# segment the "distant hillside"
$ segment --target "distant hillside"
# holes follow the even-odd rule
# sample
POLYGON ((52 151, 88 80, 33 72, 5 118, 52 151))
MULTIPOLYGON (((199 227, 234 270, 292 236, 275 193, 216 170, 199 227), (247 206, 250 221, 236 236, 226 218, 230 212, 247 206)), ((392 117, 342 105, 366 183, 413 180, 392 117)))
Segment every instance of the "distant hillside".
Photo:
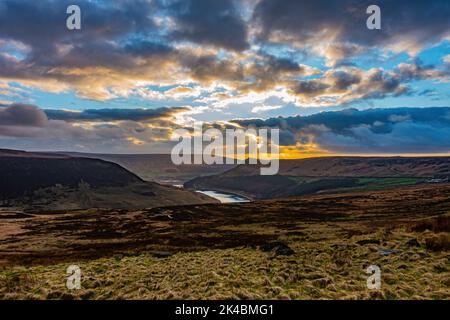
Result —
MULTIPOLYGON (((343 157, 328 157, 310 158, 291 160, 284 160, 280 161, 280 166, 279 175, 288 176, 306 176, 315 177, 319 176, 328 177, 432 177, 441 175, 446 176, 450 175, 450 157, 343 157)), ((223 176, 259 175, 259 166, 253 165, 241 165, 231 170, 227 171, 223 176)))
POLYGON ((79 158, 62 155, 39 153, 32 153, 10 150, 0 150, 0 200, 14 200, 16 204, 22 204, 32 207, 38 206, 42 208, 52 209, 59 208, 108 207, 133 208, 196 203, 215 202, 209 198, 194 192, 160 185, 156 183, 147 182, 117 164, 97 159, 79 158))
POLYGON ((203 176, 213 175, 222 173, 235 167, 235 165, 207 165, 203 164, 195 165, 177 165, 173 164, 170 154, 92 154, 86 153, 64 152, 63 154, 71 156, 98 159, 104 160, 116 163, 133 172, 143 179, 149 181, 154 181, 166 184, 181 184, 196 177, 203 176))
POLYGON ((279 174, 275 176, 260 176, 259 165, 241 165, 222 174, 213 176, 196 178, 185 183, 185 187, 196 189, 204 189, 231 192, 257 199, 262 199, 328 192, 343 192, 359 190, 381 190, 389 188, 426 182, 434 178, 438 181, 446 181, 450 175, 450 157, 445 157, 339 157, 324 157, 293 160, 281 160, 279 174))

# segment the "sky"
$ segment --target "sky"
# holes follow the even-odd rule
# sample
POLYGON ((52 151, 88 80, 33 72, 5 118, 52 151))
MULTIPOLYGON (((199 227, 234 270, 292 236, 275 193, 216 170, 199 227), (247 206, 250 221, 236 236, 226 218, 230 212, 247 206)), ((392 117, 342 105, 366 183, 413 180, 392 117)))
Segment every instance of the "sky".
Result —
POLYGON ((170 139, 175 128, 189 127, 193 121, 204 121, 206 127, 279 128, 281 132, 280 150, 285 158, 342 154, 413 155, 450 154, 450 0, 314 0, 235 0, 120 0, 114 1, 90 0, 43 0, 37 1, 1 0, 0 5, 0 148, 115 153, 169 153, 174 143, 170 139), (67 7, 74 4, 81 8, 81 30, 70 30, 66 27, 67 7), (366 25, 368 5, 377 4, 381 10, 381 30, 369 30, 366 25))

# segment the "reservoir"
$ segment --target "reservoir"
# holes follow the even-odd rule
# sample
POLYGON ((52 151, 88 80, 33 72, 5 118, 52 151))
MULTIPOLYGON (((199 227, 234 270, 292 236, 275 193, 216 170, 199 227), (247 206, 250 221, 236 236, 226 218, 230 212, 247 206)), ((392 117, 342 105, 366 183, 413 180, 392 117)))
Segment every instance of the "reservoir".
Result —
MULTIPOLYGON (((216 199, 220 201, 222 203, 235 203, 250 202, 250 200, 246 198, 233 194, 216 191, 203 190, 199 190, 195 192, 197 192, 201 193, 216 199)), ((182 184, 174 184, 172 185, 179 188, 183 188, 182 184)))
POLYGON ((222 203, 234 203, 249 202, 249 200, 243 197, 237 195, 231 194, 215 191, 196 191, 198 192, 219 200, 222 203))

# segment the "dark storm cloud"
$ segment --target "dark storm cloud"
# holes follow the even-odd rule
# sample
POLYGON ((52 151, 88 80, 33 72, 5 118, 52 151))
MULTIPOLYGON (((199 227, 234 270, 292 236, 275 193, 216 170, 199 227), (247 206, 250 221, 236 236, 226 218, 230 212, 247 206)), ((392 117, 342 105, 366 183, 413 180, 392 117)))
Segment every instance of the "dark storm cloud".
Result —
POLYGON ((31 126, 40 127, 46 125, 48 120, 46 115, 43 111, 32 105, 24 104, 14 104, 4 107, 0 107, 0 126, 31 126))
POLYGON ((343 71, 341 70, 337 70, 339 71, 334 72, 333 76, 334 80, 334 85, 337 91, 338 90, 346 90, 351 86, 357 84, 361 82, 361 75, 343 71))
POLYGON ((319 94, 325 93, 326 89, 328 89, 330 86, 324 83, 322 83, 318 80, 310 80, 308 81, 300 81, 296 83, 293 87, 293 91, 297 94, 301 94, 307 96, 315 96, 319 94))
POLYGON ((151 2, 143 0, 122 0, 105 3, 98 1, 76 1, 81 8, 82 20, 82 31, 69 31, 66 27, 66 9, 73 1, 66 0, 56 1, 52 0, 32 1, 25 1, 5 0, 0 3, 0 40, 13 41, 24 53, 25 57, 21 60, 13 59, 6 56, 0 56, 0 76, 8 78, 15 78, 32 80, 42 78, 57 78, 54 73, 55 68, 108 67, 118 69, 137 67, 134 57, 162 55, 171 50, 168 45, 160 44, 156 38, 154 42, 142 39, 156 32, 156 27, 150 14, 154 8, 151 2))
POLYGON ((7 106, 0 106, 0 137, 16 138, 20 139, 33 137, 39 134, 39 132, 45 131, 49 123, 47 116, 41 109, 33 105, 15 103, 7 106))
POLYGON ((242 81, 244 78, 244 69, 242 65, 225 60, 219 60, 215 55, 207 55, 199 56, 188 54, 180 56, 181 63, 189 69, 189 72, 194 79, 207 82, 216 80, 231 81, 242 81))
POLYGON ((70 122, 89 121, 144 121, 158 119, 170 118, 177 114, 177 113, 189 110, 189 109, 180 107, 178 108, 164 108, 152 109, 88 109, 78 112, 62 110, 44 110, 48 118, 52 120, 62 120, 70 122))
POLYGON ((86 64, 85 60, 95 60, 90 64, 108 61, 118 62, 119 48, 113 46, 111 42, 132 33, 148 34, 156 28, 149 14, 153 7, 150 2, 142 0, 127 1, 121 0, 105 4, 101 2, 83 1, 77 1, 82 13, 82 31, 70 31, 65 27, 67 15, 65 9, 74 2, 69 0, 55 1, 51 0, 33 1, 23 1, 5 0, 0 3, 0 38, 8 40, 20 41, 31 49, 27 56, 26 63, 50 66, 64 65, 68 67, 75 65, 80 66, 86 64), (59 52, 61 45, 70 45, 76 48, 76 56, 66 57, 62 61, 59 52))
POLYGON ((55 41, 70 40, 102 39, 112 39, 132 32, 147 33, 155 26, 149 14, 153 7, 151 2, 143 0, 117 0, 113 2, 89 1, 84 0, 75 2, 80 6, 82 14, 82 31, 78 32, 69 31, 66 27, 66 10, 69 5, 74 4, 74 1, 64 0, 19 1, 13 0, 3 0, 0 4, 0 36, 36 45, 36 47, 50 45, 55 41))
POLYGON ((300 116, 281 118, 273 118, 265 120, 252 119, 246 120, 241 120, 233 121, 245 126, 253 125, 261 126, 280 127, 300 130, 312 125, 323 125, 335 132, 343 133, 356 126, 366 125, 369 126, 376 122, 383 123, 394 124, 398 122, 398 119, 407 119, 411 121, 431 123, 435 122, 444 123, 450 126, 450 120, 449 116, 450 108, 437 107, 435 108, 400 108, 378 109, 371 109, 360 111, 356 109, 347 109, 342 111, 328 112, 323 112, 304 117, 300 116))
POLYGON ((7 0, 0 3, 0 46, 7 41, 20 52, 21 57, 0 52, 0 77, 6 80, 23 82, 27 86, 34 86, 46 91, 61 92, 70 89, 74 90, 78 97, 100 100, 110 99, 116 97, 115 92, 121 92, 126 96, 131 93, 136 82, 160 83, 164 82, 172 84, 190 77, 199 82, 209 82, 213 80, 238 81, 243 77, 240 64, 224 59, 220 60, 213 55, 193 51, 189 48, 175 49, 175 43, 186 40, 204 45, 212 45, 234 50, 240 50, 247 46, 246 39, 246 28, 232 1, 168 1, 162 2, 139 0, 124 0, 111 2, 93 1, 78 1, 82 16, 82 31, 70 31, 65 27, 66 7, 73 2, 64 0, 60 1, 45 0, 36 2, 7 0), (171 29, 166 25, 157 25, 156 20, 164 16, 173 18, 175 29, 171 29))
POLYGON ((282 136, 290 138, 279 141, 284 145, 295 145, 290 137, 295 136, 295 142, 299 144, 310 143, 315 143, 322 149, 334 152, 371 153, 401 153, 450 152, 450 108, 394 108, 392 109, 373 109, 361 111, 351 109, 335 112, 324 112, 304 117, 273 118, 266 120, 251 119, 233 121, 244 127, 267 127, 280 128, 282 136))
POLYGON ((0 39, 19 41, 30 46, 31 51, 26 59, 30 62, 37 62, 41 65, 55 65, 54 59, 58 57, 58 45, 67 44, 75 46, 79 52, 74 62, 86 55, 90 58, 98 56, 104 60, 114 59, 114 54, 135 54, 141 56, 152 55, 156 53, 166 53, 171 50, 170 39, 187 40, 201 44, 210 44, 234 50, 241 50, 247 47, 246 26, 233 2, 228 0, 216 1, 197 0, 181 1, 167 1, 121 0, 110 2, 80 0, 75 3, 80 6, 82 15, 82 31, 69 31, 66 27, 66 8, 74 2, 67 0, 56 1, 52 0, 29 1, 5 0, 0 3, 0 39), (155 25, 155 17, 163 13, 173 18, 176 22, 176 29, 161 36, 161 30, 165 27, 155 25), (120 42, 131 36, 131 41, 122 46, 111 43, 116 41, 120 42))
POLYGON ((295 72, 301 71, 301 68, 299 64, 289 59, 285 58, 280 58, 270 55, 265 55, 265 61, 268 68, 272 71, 295 72))
POLYGON ((47 66, 52 67, 77 68, 90 67, 106 67, 117 70, 136 69, 143 65, 136 58, 152 59, 157 60, 164 60, 168 59, 170 54, 174 52, 174 49, 168 45, 157 42, 153 42, 146 40, 134 39, 128 40, 123 46, 115 42, 103 39, 95 39, 97 40, 87 41, 79 43, 75 42, 73 47, 67 54, 61 55, 55 55, 54 59, 47 66))
MULTIPOLYGON (((332 38, 334 42, 371 46, 382 44, 388 44, 395 45, 395 41, 406 40, 411 41, 411 46, 437 43, 449 34, 450 26, 450 2, 446 0, 425 1, 421 0, 381 0, 377 1, 365 0, 287 0, 283 1, 271 0, 263 0, 258 3, 254 13, 254 19, 259 27, 262 38, 268 39, 272 36, 289 37, 305 44, 320 38, 328 39, 332 38), (382 28, 379 32, 366 29, 366 7, 375 3, 382 9, 382 28)), ((351 54, 358 48, 353 46, 343 46, 351 54)))
POLYGON ((124 49, 128 52, 137 56, 145 57, 150 56, 156 54, 167 54, 173 51, 173 48, 165 44, 152 42, 148 41, 135 41, 137 42, 132 42, 126 45, 124 49))
POLYGON ((262 91, 276 87, 285 83, 292 77, 300 77, 317 73, 319 72, 313 68, 302 65, 290 59, 286 58, 274 57, 276 56, 261 53, 254 63, 249 64, 246 68, 245 76, 246 80, 251 80, 239 88, 244 91, 262 91))
POLYGON ((170 5, 165 8, 170 16, 174 18, 176 22, 175 30, 172 35, 175 39, 188 40, 196 43, 216 46, 239 51, 246 49, 248 46, 246 25, 239 13, 234 1, 230 0, 210 1, 212 0, 179 0, 175 1, 169 1, 170 5))

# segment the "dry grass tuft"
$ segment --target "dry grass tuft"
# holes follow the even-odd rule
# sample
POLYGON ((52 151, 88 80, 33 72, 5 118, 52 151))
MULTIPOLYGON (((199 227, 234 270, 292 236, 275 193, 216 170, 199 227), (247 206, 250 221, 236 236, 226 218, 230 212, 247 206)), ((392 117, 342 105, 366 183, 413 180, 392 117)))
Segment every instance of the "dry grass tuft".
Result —
POLYGON ((441 234, 436 234, 431 236, 431 237, 425 239, 425 244, 427 249, 434 251, 449 251, 450 249, 450 234, 446 233, 439 233, 441 234))
POLYGON ((409 229, 414 232, 423 232, 427 230, 432 231, 437 233, 440 232, 450 232, 450 216, 440 216, 436 218, 423 220, 412 224, 409 229))

